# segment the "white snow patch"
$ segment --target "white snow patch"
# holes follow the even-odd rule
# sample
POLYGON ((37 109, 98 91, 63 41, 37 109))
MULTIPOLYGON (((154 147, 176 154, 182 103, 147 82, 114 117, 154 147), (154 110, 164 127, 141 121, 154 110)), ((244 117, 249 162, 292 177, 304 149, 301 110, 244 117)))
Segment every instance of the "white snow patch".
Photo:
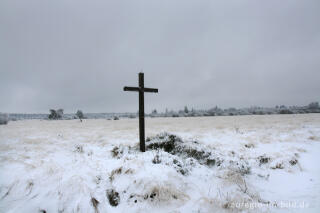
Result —
POLYGON ((240 116, 231 117, 169 118, 154 118, 146 120, 147 136, 152 137, 164 132, 169 132, 182 138, 183 144, 201 151, 210 152, 210 156, 215 159, 215 165, 209 165, 187 154, 169 153, 162 150, 148 150, 144 153, 138 152, 138 119, 116 120, 84 120, 81 124, 78 120, 62 121, 46 121, 36 120, 14 121, 0 127, 0 212, 152 212, 305 212, 320 212, 320 166, 320 115, 315 114, 302 115, 240 116), (107 193, 111 190, 118 193, 118 206, 111 206, 107 193))

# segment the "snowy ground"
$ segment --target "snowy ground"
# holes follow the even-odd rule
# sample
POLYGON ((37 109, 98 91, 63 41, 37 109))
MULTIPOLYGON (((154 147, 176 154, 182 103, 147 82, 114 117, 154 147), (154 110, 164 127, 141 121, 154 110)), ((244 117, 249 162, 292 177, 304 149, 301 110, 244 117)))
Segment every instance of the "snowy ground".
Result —
POLYGON ((186 153, 169 153, 163 150, 148 150, 144 153, 140 153, 137 148, 138 140, 138 119, 129 119, 116 121, 104 120, 90 120, 50 121, 30 120, 11 122, 7 125, 0 125, 0 212, 167 212, 320 212, 320 114, 295 115, 246 116, 185 118, 151 118, 146 120, 146 135, 152 139, 148 144, 165 142, 170 137, 163 132, 177 135, 177 140, 186 153))

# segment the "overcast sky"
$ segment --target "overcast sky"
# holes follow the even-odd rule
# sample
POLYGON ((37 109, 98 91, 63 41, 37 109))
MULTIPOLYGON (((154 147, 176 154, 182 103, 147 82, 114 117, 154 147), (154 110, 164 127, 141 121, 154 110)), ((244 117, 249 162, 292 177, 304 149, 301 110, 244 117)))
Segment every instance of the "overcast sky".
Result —
POLYGON ((138 94, 134 92, 123 92, 123 86, 138 86, 138 74, 142 69, 145 74, 145 86, 159 88, 159 94, 147 94, 145 98, 146 112, 156 107, 159 111, 182 108, 185 104, 191 107, 206 109, 217 105, 221 107, 274 106, 278 104, 293 105, 305 105, 312 101, 320 101, 320 0, 243 1, 183 0, 179 1, 167 0, 156 1, 144 0, 87 1, 77 0, 0 0, 0 112, 47 112, 51 108, 63 108, 67 112, 74 112, 78 109, 88 112, 134 112, 138 110, 138 94))

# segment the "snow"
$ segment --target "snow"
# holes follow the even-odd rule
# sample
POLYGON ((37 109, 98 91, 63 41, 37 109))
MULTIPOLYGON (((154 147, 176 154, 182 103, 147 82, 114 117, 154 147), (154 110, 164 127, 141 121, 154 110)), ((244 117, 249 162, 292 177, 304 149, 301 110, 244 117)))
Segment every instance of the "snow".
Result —
POLYGON ((138 119, 102 120, 71 120, 55 121, 33 120, 13 121, 0 127, 0 212, 156 212, 308 212, 319 212, 320 208, 320 144, 320 114, 305 114, 303 115, 269 115, 179 118, 146 118, 146 135, 151 138, 151 142, 159 142, 159 135, 174 134, 181 138, 183 145, 207 152, 217 161, 214 166, 205 164, 192 157, 182 154, 174 154, 159 150, 147 150, 144 154, 138 151, 138 119), (111 206, 107 194, 112 191, 119 194, 119 205, 111 206), (99 202, 93 206, 93 199, 99 202))

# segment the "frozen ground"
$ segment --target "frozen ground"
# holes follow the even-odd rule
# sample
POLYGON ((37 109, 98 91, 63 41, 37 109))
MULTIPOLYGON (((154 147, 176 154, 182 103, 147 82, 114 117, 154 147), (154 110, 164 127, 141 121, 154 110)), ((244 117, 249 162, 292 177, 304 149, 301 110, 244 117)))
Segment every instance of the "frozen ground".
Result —
POLYGON ((320 114, 307 114, 303 115, 239 116, 231 117, 171 118, 151 118, 146 120, 146 135, 152 138, 147 144, 160 145, 171 139, 181 152, 150 149, 143 153, 137 151, 138 135, 138 119, 131 119, 115 121, 103 120, 88 120, 52 121, 30 120, 11 122, 7 125, 0 125, 0 212, 143 212, 320 212, 320 114), (163 132, 177 135, 179 137, 169 136, 163 132))

